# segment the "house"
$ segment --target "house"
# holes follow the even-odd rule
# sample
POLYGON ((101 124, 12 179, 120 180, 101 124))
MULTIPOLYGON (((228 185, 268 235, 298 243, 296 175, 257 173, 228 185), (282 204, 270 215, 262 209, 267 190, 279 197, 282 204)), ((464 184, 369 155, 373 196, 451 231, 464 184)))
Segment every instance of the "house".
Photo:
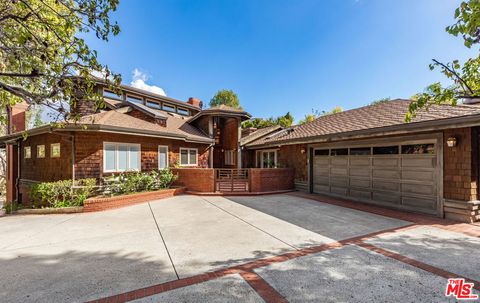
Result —
POLYGON ((273 191, 292 188, 397 209, 416 212, 469 222, 480 220, 478 193, 478 128, 480 124, 480 104, 465 104, 456 106, 438 105, 419 112, 412 122, 406 123, 404 119, 410 101, 400 99, 368 106, 318 118, 311 123, 287 128, 276 126, 260 129, 241 129, 241 122, 251 117, 243 110, 222 106, 204 109, 198 99, 192 98, 185 102, 157 95, 125 85, 121 86, 122 93, 118 96, 99 82, 97 88, 104 97, 106 108, 97 110, 88 99, 78 103, 74 109, 82 118, 59 127, 45 126, 24 132, 24 109, 14 107, 9 110, 12 133, 0 138, 0 147, 6 147, 8 155, 8 201, 28 201, 28 187, 37 182, 84 178, 100 178, 119 172, 133 170, 146 171, 168 167, 180 167, 179 174, 182 184, 194 191, 273 191))

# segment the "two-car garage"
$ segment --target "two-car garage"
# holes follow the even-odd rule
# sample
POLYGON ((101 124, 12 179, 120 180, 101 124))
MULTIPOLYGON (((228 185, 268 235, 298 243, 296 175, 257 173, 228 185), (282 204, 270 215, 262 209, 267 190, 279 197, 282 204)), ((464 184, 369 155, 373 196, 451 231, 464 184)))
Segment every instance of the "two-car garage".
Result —
POLYGON ((311 158, 312 189, 314 193, 327 194, 370 203, 418 212, 441 215, 442 169, 442 156, 441 134, 429 137, 395 139, 356 142, 342 145, 342 143, 317 145, 311 148, 311 158))

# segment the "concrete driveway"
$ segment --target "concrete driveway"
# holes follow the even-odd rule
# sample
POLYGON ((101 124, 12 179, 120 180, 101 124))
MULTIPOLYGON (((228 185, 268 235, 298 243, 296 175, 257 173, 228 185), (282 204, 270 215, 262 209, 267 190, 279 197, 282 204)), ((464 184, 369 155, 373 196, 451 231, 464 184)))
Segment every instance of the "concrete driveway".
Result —
POLYGON ((443 295, 449 277, 463 277, 476 284, 476 293, 480 288, 480 264, 475 258, 480 250, 480 228, 474 226, 375 209, 354 204, 336 203, 331 199, 314 196, 284 195, 247 197, 180 196, 116 210, 94 213, 64 215, 12 216, 0 218, 0 302, 83 302, 87 301, 188 302, 368 302, 376 301, 429 302, 456 301, 443 295))

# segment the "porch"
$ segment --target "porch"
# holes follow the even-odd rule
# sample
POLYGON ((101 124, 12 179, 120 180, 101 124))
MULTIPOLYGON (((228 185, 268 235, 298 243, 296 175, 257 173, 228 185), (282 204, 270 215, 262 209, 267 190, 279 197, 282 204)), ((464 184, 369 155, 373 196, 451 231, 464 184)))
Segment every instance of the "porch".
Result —
POLYGON ((177 168, 171 170, 179 177, 174 185, 186 187, 187 192, 202 194, 257 194, 279 192, 289 191, 294 189, 294 168, 252 168, 236 169, 214 168, 177 168))

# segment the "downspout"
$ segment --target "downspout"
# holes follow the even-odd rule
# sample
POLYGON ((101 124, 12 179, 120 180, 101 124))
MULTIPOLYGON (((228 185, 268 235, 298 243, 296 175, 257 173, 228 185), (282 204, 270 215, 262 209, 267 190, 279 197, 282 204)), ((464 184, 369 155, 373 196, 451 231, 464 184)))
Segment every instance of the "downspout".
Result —
POLYGON ((72 184, 74 187, 75 183, 75 134, 72 134, 71 138, 72 140, 71 144, 71 148, 72 168, 72 184))
POLYGON ((16 187, 16 202, 19 203, 20 182, 21 172, 21 145, 20 147, 21 142, 19 141, 17 145, 17 163, 18 163, 17 167, 18 171, 17 170, 16 187))

